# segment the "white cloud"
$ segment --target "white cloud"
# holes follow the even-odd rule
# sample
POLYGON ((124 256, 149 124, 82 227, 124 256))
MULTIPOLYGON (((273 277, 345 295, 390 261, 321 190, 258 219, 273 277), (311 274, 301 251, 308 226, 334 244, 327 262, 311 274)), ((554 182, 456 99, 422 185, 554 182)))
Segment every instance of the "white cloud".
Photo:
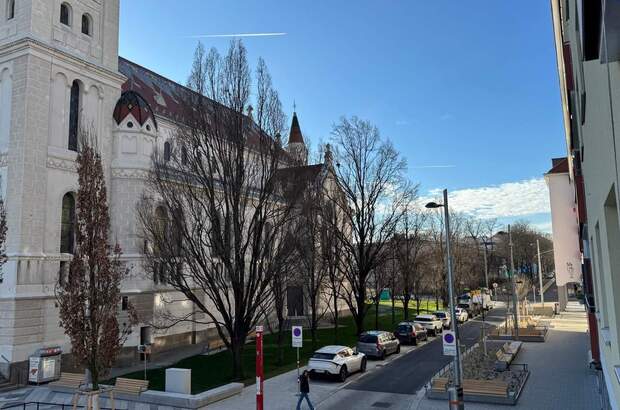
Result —
POLYGON ((289 34, 285 32, 261 32, 259 33, 246 33, 224 34, 216 34, 196 35, 186 36, 189 38, 221 38, 236 37, 234 38, 241 37, 264 37, 283 36, 289 34))
MULTIPOLYGON (((504 183, 499 185, 475 188, 462 189, 449 192, 450 207, 457 211, 467 213, 482 219, 494 218, 519 217, 550 212, 549 193, 543 177, 534 179, 504 183)), ((420 203, 424 203, 441 198, 441 189, 434 189, 420 199, 420 203)))

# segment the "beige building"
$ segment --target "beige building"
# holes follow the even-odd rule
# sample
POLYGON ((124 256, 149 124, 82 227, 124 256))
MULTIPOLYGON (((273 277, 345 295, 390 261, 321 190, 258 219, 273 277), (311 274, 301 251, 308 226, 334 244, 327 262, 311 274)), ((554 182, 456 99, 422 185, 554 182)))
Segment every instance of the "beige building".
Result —
POLYGON ((553 21, 568 155, 567 174, 575 188, 579 231, 579 245, 582 256, 583 281, 588 311, 591 342, 592 362, 600 371, 604 408, 620 409, 620 216, 619 212, 620 112, 620 2, 616 0, 552 0, 553 21))

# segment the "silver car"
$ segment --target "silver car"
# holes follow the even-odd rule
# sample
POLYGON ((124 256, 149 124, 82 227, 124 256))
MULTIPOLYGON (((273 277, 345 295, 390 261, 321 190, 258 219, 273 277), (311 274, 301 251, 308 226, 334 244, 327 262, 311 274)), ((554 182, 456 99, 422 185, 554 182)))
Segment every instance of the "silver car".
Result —
POLYGON ((388 355, 394 353, 400 353, 400 342, 392 333, 384 331, 368 331, 360 334, 357 346, 358 352, 361 352, 368 356, 379 358, 382 360, 388 355))

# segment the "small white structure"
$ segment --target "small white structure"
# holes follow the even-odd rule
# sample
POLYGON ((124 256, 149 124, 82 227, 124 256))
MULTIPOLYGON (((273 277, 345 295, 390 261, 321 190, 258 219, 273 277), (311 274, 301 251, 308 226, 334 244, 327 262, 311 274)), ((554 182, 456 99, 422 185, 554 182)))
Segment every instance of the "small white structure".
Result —
POLYGON ((167 368, 165 375, 165 391, 171 393, 191 394, 191 369, 171 368, 167 368))

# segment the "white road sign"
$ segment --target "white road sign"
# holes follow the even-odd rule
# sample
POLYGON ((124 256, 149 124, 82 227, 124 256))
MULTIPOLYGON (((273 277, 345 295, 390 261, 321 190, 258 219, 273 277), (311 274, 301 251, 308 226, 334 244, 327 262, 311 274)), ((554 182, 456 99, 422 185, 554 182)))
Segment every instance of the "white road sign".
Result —
POLYGON ((443 354, 447 356, 456 356, 456 339, 453 332, 449 330, 445 330, 443 333, 442 341, 443 339, 443 354))
POLYGON ((301 348, 303 343, 302 338, 303 340, 303 335, 302 326, 293 326, 292 329, 292 347, 294 347, 301 348))

